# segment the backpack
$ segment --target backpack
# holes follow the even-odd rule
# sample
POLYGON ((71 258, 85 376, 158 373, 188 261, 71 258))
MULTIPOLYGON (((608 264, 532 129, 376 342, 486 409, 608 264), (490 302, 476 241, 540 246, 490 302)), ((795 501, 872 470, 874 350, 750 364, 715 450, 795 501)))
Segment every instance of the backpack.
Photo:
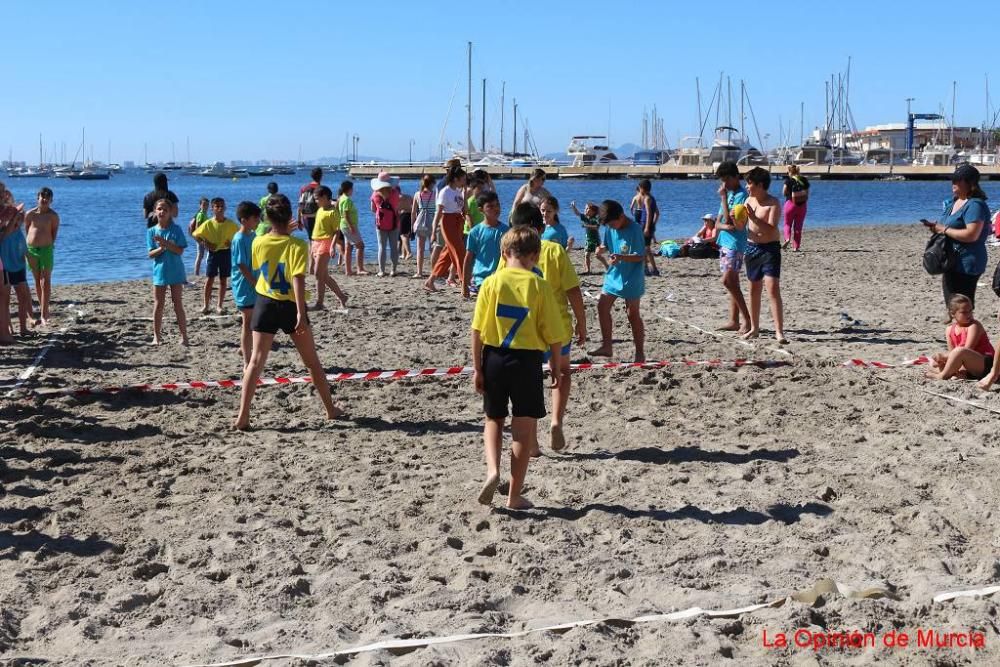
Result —
POLYGON ((315 193, 316 185, 312 185, 301 192, 298 203, 303 216, 310 217, 315 217, 318 210, 318 205, 315 199, 315 193))
POLYGON ((688 249, 688 257, 695 259, 704 259, 719 258, 719 251, 713 244, 707 243, 698 243, 696 244, 692 244, 688 249))
POLYGON ((924 269, 931 275, 937 275, 951 271, 958 265, 958 255, 950 238, 941 233, 933 233, 927 243, 922 261, 924 269))
POLYGON ((396 211, 392 206, 388 198, 384 197, 378 197, 378 206, 375 213, 376 226, 378 230, 385 231, 393 231, 397 226, 396 221, 397 215, 396 211))

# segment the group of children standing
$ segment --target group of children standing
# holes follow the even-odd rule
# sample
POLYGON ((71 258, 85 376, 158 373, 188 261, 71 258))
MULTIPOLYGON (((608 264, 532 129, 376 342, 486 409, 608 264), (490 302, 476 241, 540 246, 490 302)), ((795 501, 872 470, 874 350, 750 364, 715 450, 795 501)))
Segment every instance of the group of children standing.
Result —
POLYGON ((36 206, 25 212, 23 203, 15 203, 11 192, 0 182, 0 282, 0 344, 13 344, 13 328, 9 312, 11 287, 17 299, 19 332, 23 336, 29 334, 28 323, 38 326, 46 326, 50 320, 51 280, 54 263, 54 248, 59 229, 60 220, 58 214, 51 207, 54 192, 45 186, 36 193, 36 206), (27 270, 31 269, 39 304, 39 312, 36 316, 27 277, 27 270))

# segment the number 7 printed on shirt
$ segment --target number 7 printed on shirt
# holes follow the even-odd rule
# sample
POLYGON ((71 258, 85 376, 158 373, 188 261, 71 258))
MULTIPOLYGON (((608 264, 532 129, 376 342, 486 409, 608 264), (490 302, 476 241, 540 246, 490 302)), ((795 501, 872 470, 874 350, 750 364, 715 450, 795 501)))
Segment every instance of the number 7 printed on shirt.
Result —
POLYGON ((513 341, 519 329, 530 312, 528 308, 503 304, 498 304, 496 311, 496 318, 514 319, 514 322, 501 344, 501 348, 509 348, 513 341))

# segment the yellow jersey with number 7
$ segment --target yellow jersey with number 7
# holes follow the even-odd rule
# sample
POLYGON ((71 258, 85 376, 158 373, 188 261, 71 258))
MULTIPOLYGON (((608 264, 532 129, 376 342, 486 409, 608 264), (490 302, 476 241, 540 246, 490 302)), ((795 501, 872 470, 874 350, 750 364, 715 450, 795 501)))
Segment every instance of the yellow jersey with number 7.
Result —
POLYGON ((507 267, 499 270, 483 282, 478 294, 471 328, 478 331, 484 345, 500 348, 547 351, 553 345, 561 346, 569 337, 570 333, 562 318, 560 307, 549 284, 534 272, 523 269, 507 267))
POLYGON ((292 283, 293 277, 306 274, 308 251, 307 241, 294 237, 272 233, 255 237, 252 248, 252 267, 254 271, 260 271, 255 287, 257 293, 272 299, 284 301, 295 301, 292 283))

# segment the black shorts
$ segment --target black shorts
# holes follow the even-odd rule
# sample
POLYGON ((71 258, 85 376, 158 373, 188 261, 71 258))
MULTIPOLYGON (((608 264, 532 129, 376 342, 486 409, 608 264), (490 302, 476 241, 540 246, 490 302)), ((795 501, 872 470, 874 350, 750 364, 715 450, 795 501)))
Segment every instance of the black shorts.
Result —
POLYGON ((210 252, 208 254, 206 273, 206 277, 216 277, 229 278, 231 274, 231 249, 227 249, 210 252))
POLYGON ((4 283, 8 285, 15 286, 27 282, 26 269, 24 269, 17 271, 7 271, 6 268, 3 272, 4 283))
POLYGON ((411 211, 399 211, 400 234, 410 236, 412 233, 411 211))
POLYGON ((652 225, 649 230, 649 234, 646 234, 644 229, 644 239, 646 247, 650 247, 655 237, 655 225, 652 225))
POLYGON ((994 360, 994 355, 984 355, 984 365, 982 374, 969 374, 968 377, 972 380, 979 380, 984 378, 991 373, 994 360))
POLYGON ((766 276, 776 279, 780 279, 781 263, 781 247, 779 242, 773 242, 764 244, 748 243, 744 258, 747 277, 751 282, 758 282, 766 276))
MULTIPOLYGON (((251 331, 275 335, 280 330, 290 335, 294 332, 297 321, 297 309, 295 301, 276 300, 258 293, 251 319, 251 331)), ((305 322, 308 326, 308 317, 305 322)))
POLYGON ((543 352, 536 350, 516 350, 484 346, 483 352, 484 410, 487 417, 493 419, 508 417, 508 402, 512 406, 511 414, 515 417, 525 417, 540 418, 546 415, 543 386, 543 352))

